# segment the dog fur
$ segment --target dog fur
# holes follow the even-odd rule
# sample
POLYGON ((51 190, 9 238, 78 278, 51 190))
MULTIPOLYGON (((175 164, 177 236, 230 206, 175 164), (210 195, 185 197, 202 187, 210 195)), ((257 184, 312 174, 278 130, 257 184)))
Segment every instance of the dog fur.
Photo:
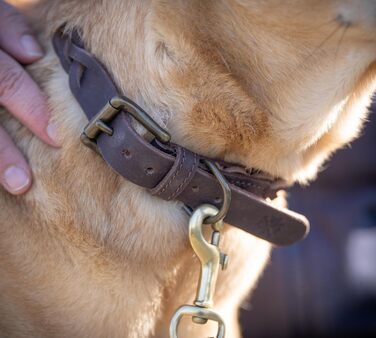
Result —
MULTIPOLYGON (((89 50, 105 64, 123 92, 138 103, 171 132, 174 141, 196 152, 264 170, 293 182, 305 183, 314 178, 323 162, 332 152, 348 143, 359 134, 375 85, 376 31, 376 1, 368 0, 217 0, 148 0, 142 1, 108 0, 48 0, 35 5, 27 12, 45 45, 46 57, 28 69, 48 96, 53 120, 58 124, 62 148, 57 150, 46 146, 4 111, 0 112, 0 120, 30 161, 34 174, 34 185, 27 195, 18 198, 0 190, 0 337, 167 337, 169 320, 176 307, 193 301, 197 282, 199 265, 188 245, 186 216, 177 202, 165 202, 119 177, 107 167, 101 158, 79 143, 79 135, 87 120, 69 91, 67 78, 52 49, 50 39, 55 29, 65 22, 68 30, 78 26, 89 50)), ((215 306, 226 320, 228 337, 235 338, 241 336, 237 317, 240 304, 255 285, 267 262, 271 248, 269 244, 227 225, 221 247, 231 257, 228 270, 220 273, 215 298, 215 306)), ((197 326, 187 320, 182 322, 181 337, 204 337, 215 333, 214 325, 197 326)))

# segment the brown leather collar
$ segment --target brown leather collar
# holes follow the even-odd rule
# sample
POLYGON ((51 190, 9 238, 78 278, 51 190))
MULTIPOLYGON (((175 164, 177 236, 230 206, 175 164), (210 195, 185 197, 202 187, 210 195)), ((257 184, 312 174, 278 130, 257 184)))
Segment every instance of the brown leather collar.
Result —
MULTIPOLYGON (((112 169, 128 180, 147 189, 152 194, 166 200, 178 200, 191 209, 193 209, 206 202, 221 207, 222 190, 217 180, 203 163, 203 157, 171 142, 163 143, 163 135, 159 135, 162 140, 155 138, 149 141, 139 135, 132 126, 130 116, 140 112, 145 114, 141 108, 126 97, 120 103, 112 98, 121 96, 116 86, 103 65, 85 49, 77 31, 67 34, 60 28, 53 37, 53 45, 63 67, 69 76, 70 89, 94 128, 86 129, 86 142, 93 145, 112 169)), ((224 221, 276 245, 289 245, 303 238, 308 233, 309 223, 305 217, 289 210, 276 208, 263 199, 275 197, 276 192, 285 186, 284 180, 276 179, 267 174, 250 170, 222 161, 214 160, 230 184, 232 195, 232 203, 224 221)))

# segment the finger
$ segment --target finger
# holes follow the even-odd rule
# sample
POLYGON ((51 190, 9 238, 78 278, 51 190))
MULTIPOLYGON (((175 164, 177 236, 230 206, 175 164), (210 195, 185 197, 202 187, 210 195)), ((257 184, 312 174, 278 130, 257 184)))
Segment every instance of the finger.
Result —
POLYGON ((39 59, 43 56, 43 52, 25 19, 15 8, 1 0, 0 1, 0 47, 8 53, 22 63, 31 63, 39 59))
POLYGON ((36 84, 20 65, 6 54, 0 50, 0 104, 4 106, 22 123, 26 126, 36 135, 45 142, 53 146, 57 146, 56 128, 53 124, 49 124, 49 115, 46 101, 44 96, 36 84))
POLYGON ((31 175, 29 167, 25 160, 20 152, 14 144, 8 134, 0 126, 0 184, 9 192, 16 195, 21 194, 25 192, 30 188, 31 182, 31 175))

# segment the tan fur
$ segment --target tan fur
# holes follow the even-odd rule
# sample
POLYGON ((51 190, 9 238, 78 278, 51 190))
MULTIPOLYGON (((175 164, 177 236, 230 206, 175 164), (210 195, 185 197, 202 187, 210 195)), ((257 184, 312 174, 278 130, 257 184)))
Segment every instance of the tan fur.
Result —
MULTIPOLYGON (((142 106, 171 131, 174 141, 202 154, 221 158, 264 170, 292 181, 306 182, 315 176, 322 163, 332 151, 346 144, 358 135, 375 85, 376 29, 376 1, 292 0, 148 1, 100 0, 49 0, 34 9, 30 15, 47 49, 47 56, 29 70, 47 94, 54 121, 58 123, 63 148, 57 150, 47 147, 3 111, 0 119, 29 159, 34 171, 34 185, 25 197, 12 197, 3 190, 0 194, 0 337, 166 337, 169 318, 178 305, 192 302, 196 285, 198 264, 187 244, 187 218, 178 203, 162 201, 114 174, 98 156, 80 144, 79 135, 86 121, 68 88, 67 77, 53 54, 49 40, 52 33, 62 22, 81 29, 87 46, 108 68, 124 93, 142 106)), ((220 274, 216 295, 216 306, 226 319, 229 338, 240 337, 237 315, 239 305, 255 284, 268 259, 271 245, 228 226, 224 235, 223 250, 230 255, 230 269, 220 274)), ((213 334, 213 328, 185 322, 181 337, 204 337, 213 334)))

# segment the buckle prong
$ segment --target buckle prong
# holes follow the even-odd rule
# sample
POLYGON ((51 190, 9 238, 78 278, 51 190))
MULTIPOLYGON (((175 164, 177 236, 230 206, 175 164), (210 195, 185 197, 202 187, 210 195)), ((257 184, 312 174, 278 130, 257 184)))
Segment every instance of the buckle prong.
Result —
POLYGON ((105 133, 110 136, 112 136, 113 132, 113 129, 111 128, 101 120, 97 120, 95 123, 95 126, 101 131, 105 133))

